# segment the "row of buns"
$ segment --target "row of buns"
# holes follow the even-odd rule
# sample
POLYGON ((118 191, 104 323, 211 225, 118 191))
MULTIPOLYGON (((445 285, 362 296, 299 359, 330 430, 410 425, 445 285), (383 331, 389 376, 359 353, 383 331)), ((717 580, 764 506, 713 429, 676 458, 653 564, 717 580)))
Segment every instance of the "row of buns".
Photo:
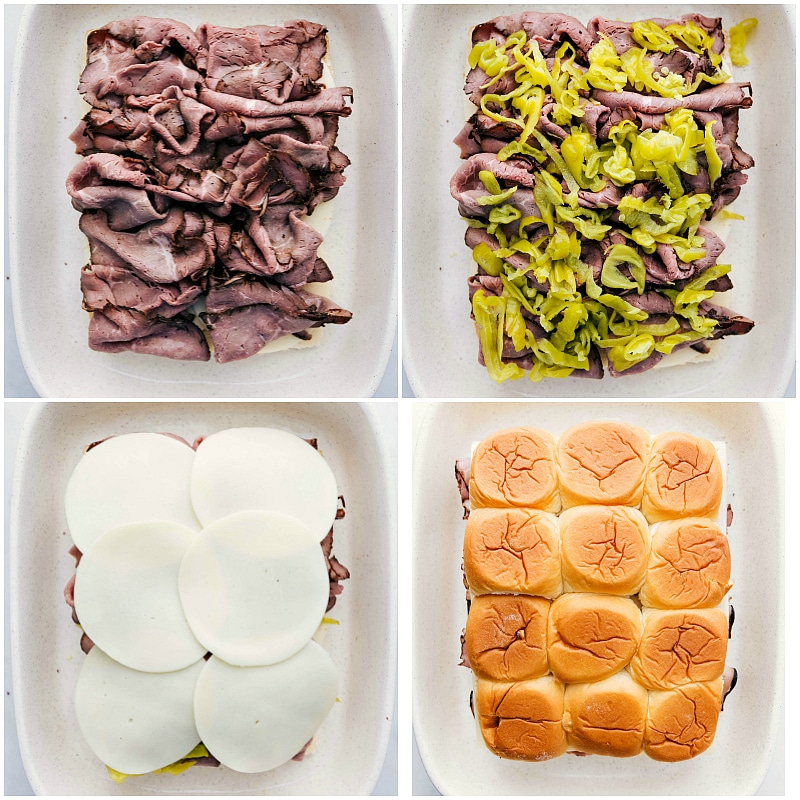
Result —
POLYGON ((525 681, 546 676, 550 672, 563 683, 584 683, 602 680, 627 668, 635 681, 646 689, 669 689, 691 683, 715 680, 723 675, 728 641, 728 617, 722 609, 641 610, 633 600, 621 597, 586 593, 561 594, 556 600, 520 595, 483 595, 473 600, 465 628, 465 650, 470 665, 477 678, 504 682, 525 681))
POLYGON ((711 681, 692 683, 668 690, 648 691, 634 681, 625 670, 599 682, 565 685, 552 676, 507 684, 478 678, 474 701, 475 716, 489 750, 502 757, 520 760, 541 761, 560 756, 569 750, 590 754, 620 757, 631 757, 643 753, 658 761, 676 762, 695 757, 708 748, 713 741, 723 697, 724 683, 722 678, 711 681))
POLYGON ((580 423, 569 429, 557 440, 548 432, 529 427, 517 427, 500 431, 479 442, 473 454, 470 468, 469 495, 472 508, 527 507, 555 513, 575 506, 593 504, 639 507, 649 523, 684 517, 716 517, 721 503, 723 478, 720 462, 713 444, 708 440, 677 432, 663 433, 653 438, 643 428, 616 421, 580 423))
POLYGON ((465 577, 473 596, 492 593, 515 593, 553 598, 564 592, 587 592, 625 596, 638 595, 642 606, 657 608, 710 608, 719 604, 730 589, 730 552, 727 537, 713 521, 701 517, 664 521, 649 528, 641 511, 625 506, 586 505, 573 507, 558 516, 548 512, 524 508, 477 508, 472 511, 467 522, 464 540, 464 563, 465 577))

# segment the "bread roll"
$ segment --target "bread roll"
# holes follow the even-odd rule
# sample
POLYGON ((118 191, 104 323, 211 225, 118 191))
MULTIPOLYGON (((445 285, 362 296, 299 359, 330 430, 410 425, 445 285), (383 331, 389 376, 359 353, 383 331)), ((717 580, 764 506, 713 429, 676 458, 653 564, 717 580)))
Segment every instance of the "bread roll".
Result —
POLYGON ((464 541, 464 564, 465 576, 473 594, 477 595, 495 592, 502 593, 516 593, 554 597, 561 592, 561 569, 560 565, 558 525, 555 515, 532 509, 499 509, 482 508, 473 510, 467 522, 464 541))
POLYGON ((634 682, 628 672, 622 671, 600 682, 567 685, 565 693, 563 725, 567 734, 569 747, 586 753, 619 757, 634 756, 641 752, 648 706, 648 695, 646 690, 634 682))
POLYGON ((478 677, 500 681, 522 681, 544 676, 548 671, 546 632, 550 602, 544 598, 519 595, 495 595, 477 596, 472 602, 466 625, 465 636, 466 650, 471 668, 478 677))
POLYGON ((473 453, 470 470, 470 500, 473 508, 486 507, 525 507, 557 512, 560 508, 560 499, 558 493, 554 438, 549 433, 532 428, 520 427, 500 431, 481 441, 473 453))
POLYGON ((564 686, 554 678, 550 676, 524 682, 504 683, 478 679, 475 696, 475 713, 486 745, 497 755, 505 758, 532 761, 542 761, 562 755, 566 750, 567 744, 566 735, 561 723, 564 710, 564 686))
POLYGON ((644 739, 644 749, 646 754, 655 760, 672 762, 690 759, 705 751, 713 742, 721 706, 723 683, 722 679, 709 682, 688 684, 671 690, 650 692, 648 713, 644 739))
POLYGON ((630 671, 634 679, 648 689, 667 689, 694 682, 712 681, 721 677, 724 671, 728 639, 728 619, 724 611, 717 608, 701 610, 645 610, 643 617, 643 632, 639 646, 630 666, 630 671))
POLYGON ((623 506, 603 506, 594 505, 573 507, 560 516, 562 574, 566 590, 622 595, 632 595, 638 592, 644 578, 649 552, 649 535, 646 521, 639 511, 623 506))
POLYGON ((721 466, 715 448, 710 441, 683 433, 664 433, 654 439, 646 472, 642 511, 650 523, 671 519, 690 517, 716 518, 721 503, 723 482, 721 466))
POLYGON ((727 536, 711 520, 699 518, 666 521, 653 528, 650 551, 645 578, 640 594, 640 600, 643 606, 658 608, 710 608, 719 604, 732 586, 730 579, 730 554, 727 536))
POLYGON ((646 431, 633 425, 612 421, 585 423, 575 426, 564 433, 558 442, 557 455, 559 483, 563 508, 592 503, 611 505, 637 506, 641 503, 645 470, 649 455, 650 437, 646 431))
POLYGON ((584 593, 563 594, 552 602, 547 629, 547 653, 550 667, 557 678, 566 683, 583 683, 601 680, 619 671, 627 665, 636 651, 641 631, 641 612, 631 599, 607 595, 584 593))

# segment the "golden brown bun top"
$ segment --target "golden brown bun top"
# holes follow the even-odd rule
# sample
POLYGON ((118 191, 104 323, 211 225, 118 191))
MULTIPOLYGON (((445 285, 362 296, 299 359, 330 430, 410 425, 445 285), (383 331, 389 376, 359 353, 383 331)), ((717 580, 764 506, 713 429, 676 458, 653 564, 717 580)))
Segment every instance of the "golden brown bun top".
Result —
POLYGON ((699 610, 648 610, 643 613, 643 632, 640 645, 630 667, 633 678, 648 689, 667 689, 690 683, 719 679, 723 674, 728 641, 728 618, 723 610, 715 608, 699 610))
POLYGON ((548 622, 548 656, 553 673, 564 682, 580 683, 601 680, 624 668, 635 653, 641 632, 641 614, 635 603, 627 598, 608 595, 585 593, 571 593, 562 595, 553 601, 548 622))
POLYGON ((561 723, 564 709, 564 686, 553 677, 549 676, 523 682, 505 683, 478 679, 475 694, 475 713, 487 746, 500 757, 522 760, 541 761, 562 755, 566 750, 566 736, 561 723))
POLYGON ((488 594, 473 598, 465 630, 465 642, 470 665, 476 676, 499 681, 522 681, 545 676, 548 671, 546 644, 546 629, 550 602, 544 598, 519 595, 506 595, 488 594))
POLYGON ((570 584, 571 590, 623 595, 633 595, 638 591, 644 577, 649 551, 649 535, 646 521, 638 510, 622 506, 609 506, 590 505, 570 508, 560 516, 562 568, 564 582, 570 584))
POLYGON ((683 433, 663 433, 654 439, 646 474, 642 510, 649 522, 696 516, 716 518, 722 498, 722 470, 716 450, 710 441, 683 433))
POLYGON ((570 746, 583 752, 620 757, 635 756, 641 751, 648 705, 648 693, 644 688, 635 683, 627 672, 623 671, 597 683, 571 684, 566 687, 564 722, 570 746))
POLYGON ((558 493, 555 454, 555 441, 551 434, 534 428, 520 427, 500 431, 488 437, 479 443, 473 454, 470 469, 470 500, 473 508, 484 507, 527 507, 556 512, 561 507, 558 493))
POLYGON ((564 433, 558 443, 557 454, 562 502, 565 507, 593 503, 638 506, 641 500, 645 469, 649 457, 650 436, 644 429, 621 422, 604 421, 579 424, 564 433))
POLYGON ((695 757, 707 749, 713 741, 721 708, 723 680, 719 679, 710 682, 689 684, 675 689, 650 692, 648 718, 644 741, 645 753, 655 760, 671 762, 686 760, 695 757))
POLYGON ((710 608, 719 604, 731 587, 730 576, 730 552, 727 536, 710 520, 701 518, 665 521, 654 527, 651 540, 651 548, 646 577, 640 593, 640 600, 644 606, 659 608, 710 608))
POLYGON ((530 594, 551 597, 561 592, 558 526, 555 515, 532 509, 503 509, 481 508, 472 511, 467 522, 464 541, 464 564, 465 576, 472 591, 476 595, 493 592, 530 594))

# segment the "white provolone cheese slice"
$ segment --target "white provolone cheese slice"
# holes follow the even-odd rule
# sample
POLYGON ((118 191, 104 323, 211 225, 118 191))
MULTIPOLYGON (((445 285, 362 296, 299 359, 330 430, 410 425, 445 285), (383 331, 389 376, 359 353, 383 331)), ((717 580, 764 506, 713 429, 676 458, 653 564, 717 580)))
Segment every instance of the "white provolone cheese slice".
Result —
POLYGON ((207 651, 195 638, 185 618, 178 593, 178 570, 187 548, 198 534, 185 526, 169 521, 150 521, 120 526, 105 533, 82 558, 78 566, 74 592, 76 613, 87 635, 111 657, 130 668, 150 672, 166 672, 181 669, 201 659, 207 651))
POLYGON ((168 765, 186 755, 199 744, 200 738, 194 722, 193 701, 196 682, 205 664, 202 660, 183 670, 166 673, 147 673, 129 669, 113 660, 95 646, 87 655, 77 681, 75 697, 75 707, 79 726, 90 747, 101 761, 117 771, 132 774, 143 774, 168 765))
POLYGON ((231 664, 246 666, 270 664, 286 659, 300 650, 313 636, 325 612, 329 595, 329 578, 319 540, 303 523, 286 515, 262 511, 244 511, 221 519, 206 527, 190 545, 180 566, 178 584, 185 615, 197 639, 210 651, 231 664))
POLYGON ((136 433, 113 437, 94 447, 82 457, 69 480, 65 501, 67 521, 73 541, 84 554, 103 533, 117 526, 149 519, 171 520, 196 530, 200 527, 193 512, 188 489, 195 452, 191 447, 169 436, 152 433, 136 433))
POLYGON ((304 440, 286 431, 268 428, 239 428, 226 430, 207 437, 198 447, 191 477, 191 498, 197 518, 204 525, 238 511, 258 509, 280 512, 298 518, 308 526, 320 542, 325 537, 335 519, 338 493, 335 477, 324 458, 304 440))
POLYGON ((257 667, 234 667, 213 655, 206 664, 197 682, 195 697, 195 721, 204 745, 224 765, 239 772, 252 773, 273 769, 296 755, 313 736, 335 702, 338 682, 335 667, 326 651, 312 640, 294 657, 274 665, 257 667))

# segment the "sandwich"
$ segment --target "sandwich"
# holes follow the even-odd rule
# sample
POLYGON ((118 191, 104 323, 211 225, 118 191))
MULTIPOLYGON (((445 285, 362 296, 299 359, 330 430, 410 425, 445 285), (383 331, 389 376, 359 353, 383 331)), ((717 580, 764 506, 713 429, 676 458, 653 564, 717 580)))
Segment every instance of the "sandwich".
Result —
POLYGON ((561 539, 561 562, 565 591, 594 592, 627 596, 638 593, 644 579, 650 548, 649 534, 646 520, 638 510, 624 506, 585 505, 570 508, 558 517, 561 539))
POLYGON ((641 428, 617 421, 586 422, 572 427, 559 438, 557 451, 559 487, 564 508, 587 504, 639 506, 642 497, 645 469, 649 457, 650 435, 641 428))

